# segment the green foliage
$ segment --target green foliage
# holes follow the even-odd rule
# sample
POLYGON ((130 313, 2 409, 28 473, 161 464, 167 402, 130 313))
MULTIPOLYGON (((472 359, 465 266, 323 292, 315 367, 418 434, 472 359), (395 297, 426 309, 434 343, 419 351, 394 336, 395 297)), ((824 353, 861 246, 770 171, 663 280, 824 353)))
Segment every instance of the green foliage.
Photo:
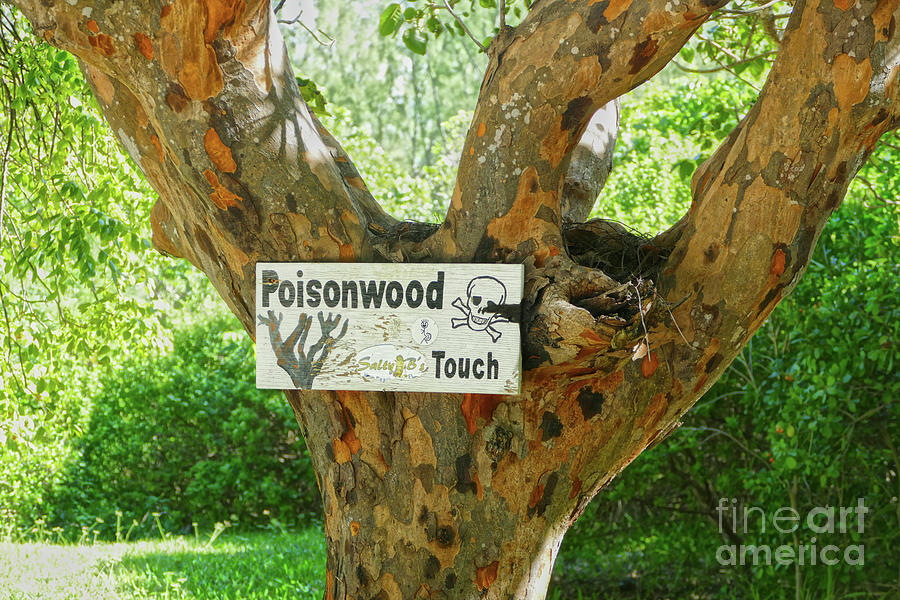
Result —
POLYGON ((158 512, 163 528, 189 532, 193 522, 205 527, 216 521, 229 521, 247 526, 270 522, 295 523, 307 516, 316 502, 315 481, 293 412, 280 392, 255 390, 253 347, 234 320, 221 318, 177 333, 171 353, 153 358, 136 358, 110 374, 91 400, 92 410, 83 436, 74 443, 74 459, 45 499, 43 508, 51 525, 92 522, 98 516, 105 522, 95 527, 104 538, 112 538, 117 510, 128 524, 134 518, 141 524, 135 534, 146 533, 159 526, 151 516, 158 512))
POLYGON ((88 413, 82 396, 96 383, 97 374, 126 356, 167 346, 167 329, 179 321, 169 318, 187 298, 200 304, 210 296, 210 286, 184 263, 165 260, 149 248, 149 213, 154 194, 130 159, 121 152, 101 116, 73 57, 37 40, 19 13, 4 5, 0 7, 0 174, 0 206, 0 398, 0 522, 3 526, 41 514, 42 486, 60 472, 70 455, 72 439, 82 433, 88 413))
MULTIPOLYGON (((800 597, 838 598, 861 592, 867 597, 897 594, 896 548, 900 540, 900 512, 897 508, 900 436, 900 381, 896 376, 896 344, 900 336, 900 304, 896 296, 896 274, 900 260, 896 206, 879 202, 863 204, 864 188, 857 184, 851 198, 826 227, 811 264, 792 296, 783 302, 718 383, 683 420, 685 424, 660 446, 641 455, 588 509, 564 545, 557 576, 567 582, 617 587, 622 581, 646 594, 677 597, 689 590, 703 597, 722 597, 729 589, 739 597, 780 597, 799 588, 800 597), (721 544, 809 545, 814 534, 803 523, 796 537, 774 531, 771 518, 780 507, 794 507, 803 518, 816 506, 855 506, 859 497, 871 510, 860 533, 853 525, 847 533, 818 534, 819 549, 829 543, 843 549, 852 544, 865 545, 865 566, 801 566, 797 585, 793 566, 722 567, 715 558, 721 544), (750 520, 749 531, 730 538, 719 531, 716 508, 721 498, 737 498, 743 505, 761 507, 770 522, 763 533, 757 515, 750 520), (605 548, 616 548, 616 554, 598 553, 598 539, 605 548)), ((893 150, 888 146, 877 155, 875 165, 893 150)), ((897 186, 897 169, 884 179, 897 186)))

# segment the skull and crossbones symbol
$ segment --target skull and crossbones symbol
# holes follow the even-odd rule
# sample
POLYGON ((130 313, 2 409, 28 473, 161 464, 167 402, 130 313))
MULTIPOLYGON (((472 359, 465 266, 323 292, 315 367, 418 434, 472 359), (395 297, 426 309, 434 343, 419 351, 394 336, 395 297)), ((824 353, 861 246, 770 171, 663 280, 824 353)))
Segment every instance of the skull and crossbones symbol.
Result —
POLYGON ((504 284, 496 278, 489 276, 480 276, 472 279, 467 286, 467 298, 464 300, 458 296, 451 304, 467 316, 451 319, 451 325, 454 329, 465 325, 474 331, 485 331, 491 336, 492 342, 496 342, 502 336, 501 332, 494 327, 495 324, 509 322, 507 318, 498 315, 496 311, 505 303, 507 292, 504 284))

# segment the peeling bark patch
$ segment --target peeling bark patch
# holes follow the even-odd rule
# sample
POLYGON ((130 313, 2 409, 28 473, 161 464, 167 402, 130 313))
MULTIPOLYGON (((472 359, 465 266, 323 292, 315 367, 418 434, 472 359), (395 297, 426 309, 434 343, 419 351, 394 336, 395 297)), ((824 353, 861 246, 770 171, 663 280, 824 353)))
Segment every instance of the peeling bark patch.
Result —
POLYGON ((641 363, 641 370, 642 374, 645 378, 649 378, 654 373, 658 367, 659 362, 657 353, 652 351, 645 355, 641 363))
POLYGON ((652 59, 655 55, 658 49, 658 42, 652 37, 637 44, 634 49, 632 56, 629 62, 630 67, 629 74, 634 75, 641 71, 652 59))
POLYGON ((605 399, 603 394, 595 392, 587 387, 581 390, 577 396, 576 400, 581 410, 584 420, 589 420, 596 416, 601 414, 605 399))
POLYGON ((786 258, 785 252, 780 248, 778 248, 773 255, 769 273, 779 278, 784 273, 786 258))
POLYGON ((93 20, 88 20, 86 23, 86 27, 91 33, 95 34, 99 33, 100 30, 98 24, 93 20))
POLYGON ((553 413, 546 410, 543 415, 542 423, 540 428, 543 432, 542 441, 546 441, 559 436, 562 430, 562 423, 558 417, 553 413))
POLYGON ((484 122, 481 122, 479 125, 476 133, 477 137, 481 137, 485 134, 486 130, 486 126, 484 122))
POLYGON ((165 158, 163 149, 160 141, 157 135, 153 134, 150 138, 151 142, 155 148, 157 153, 157 157, 160 163, 163 163, 165 158))
POLYGON ((194 229, 194 235, 200 248, 209 258, 214 259, 216 258, 216 252, 211 240, 205 231, 195 226, 194 229))
POLYGON ((210 128, 204 136, 204 146, 208 155, 216 168, 223 172, 230 173, 234 173, 237 168, 230 148, 223 143, 219 135, 214 129, 210 128))
POLYGON ((243 0, 205 0, 207 15, 207 22, 205 34, 205 40, 208 44, 213 42, 222 28, 234 24, 244 12, 246 8, 246 2, 243 0))
POLYGON ((115 53, 115 49, 111 37, 105 34, 97 34, 99 35, 89 37, 88 40, 91 46, 104 56, 109 57, 115 53))
POLYGON ((477 418, 483 418, 486 422, 490 422, 494 411, 499 404, 503 401, 503 396, 486 394, 465 394, 461 407, 467 430, 470 435, 475 433, 477 426, 477 418))
POLYGON ((569 102, 565 111, 562 116, 562 130, 570 130, 577 129, 583 122, 589 111, 592 104, 592 100, 588 95, 573 99, 569 102))
POLYGON ((190 100, 187 96, 182 86, 177 83, 171 82, 166 97, 166 103, 174 112, 179 113, 187 106, 190 100))
POLYGON ((153 60, 154 52, 152 43, 149 37, 142 33, 139 32, 134 34, 134 39, 140 53, 148 60, 153 60))
POLYGON ((547 476, 546 483, 537 485, 533 490, 529 505, 528 516, 530 518, 543 516, 552 500, 552 497, 559 480, 559 475, 555 472, 547 476))
POLYGON ((233 193, 220 183, 215 173, 207 169, 203 174, 214 191, 210 195, 210 199, 219 209, 226 210, 231 207, 236 207, 240 205, 242 200, 240 197, 233 193))
POLYGON ((616 19, 631 6, 633 0, 610 0, 609 4, 604 13, 605 18, 610 22, 614 21, 616 19))
POLYGON ((834 81, 834 91, 841 111, 848 111, 855 105, 865 100, 869 93, 869 86, 872 76, 872 67, 868 58, 858 63, 855 59, 847 54, 841 54, 834 58, 832 70, 834 81))
POLYGON ((704 370, 707 374, 711 373, 724 359, 724 357, 721 353, 717 353, 711 357, 707 363, 704 370))
POLYGON ((499 561, 494 561, 494 562, 484 567, 480 567, 476 568, 476 577, 475 582, 480 591, 486 591, 493 583, 497 577, 499 565, 499 561))

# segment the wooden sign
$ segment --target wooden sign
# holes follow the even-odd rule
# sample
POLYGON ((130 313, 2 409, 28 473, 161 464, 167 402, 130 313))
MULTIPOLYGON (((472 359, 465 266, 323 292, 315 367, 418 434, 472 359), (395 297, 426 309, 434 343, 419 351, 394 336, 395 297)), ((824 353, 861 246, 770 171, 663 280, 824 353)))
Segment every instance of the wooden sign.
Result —
POLYGON ((520 311, 524 272, 523 265, 465 264, 263 263, 256 263, 256 298, 257 388, 274 389, 371 390, 516 394, 520 391, 520 311))

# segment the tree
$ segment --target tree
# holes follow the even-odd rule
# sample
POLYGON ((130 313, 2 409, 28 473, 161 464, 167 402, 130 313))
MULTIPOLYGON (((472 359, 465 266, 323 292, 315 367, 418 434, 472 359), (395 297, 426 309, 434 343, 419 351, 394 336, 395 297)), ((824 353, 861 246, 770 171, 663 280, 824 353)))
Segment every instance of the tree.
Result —
POLYGON ((675 226, 651 240, 638 240, 604 222, 569 223, 587 213, 595 194, 564 195, 575 149, 597 110, 645 81, 665 66, 724 0, 539 0, 515 28, 503 24, 487 50, 490 60, 461 159, 457 184, 446 219, 440 226, 403 223, 382 211, 337 140, 317 120, 301 99, 270 4, 262 0, 180 0, 174 3, 52 0, 5 0, 22 9, 41 38, 76 55, 112 128, 160 196, 152 214, 153 242, 164 253, 185 258, 204 272, 249 333, 254 331, 254 262, 259 261, 350 261, 521 262, 527 266, 523 308, 524 391, 518 396, 333 392, 288 392, 307 442, 323 498, 328 551, 326 597, 543 597, 563 534, 594 495, 647 446, 661 439, 722 372, 805 270, 819 233, 880 136, 897 125, 898 1, 797 0, 775 63, 754 107, 692 178, 693 206, 675 226), (604 257, 614 250, 627 268, 613 269, 604 257))

